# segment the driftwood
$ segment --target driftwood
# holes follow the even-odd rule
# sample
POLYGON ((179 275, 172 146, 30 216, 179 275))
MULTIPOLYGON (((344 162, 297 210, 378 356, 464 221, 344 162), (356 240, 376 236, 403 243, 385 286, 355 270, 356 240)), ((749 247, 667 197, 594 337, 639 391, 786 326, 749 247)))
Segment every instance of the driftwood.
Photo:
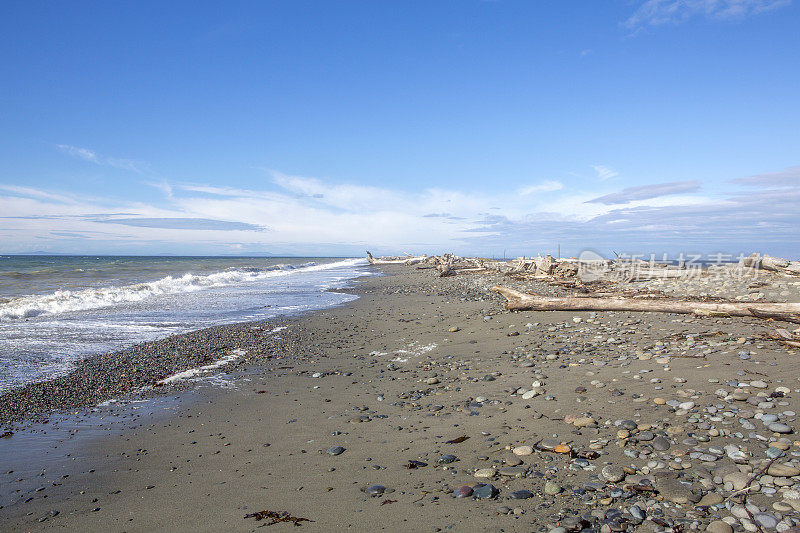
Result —
POLYGON ((686 269, 640 269, 629 272, 627 281, 647 281, 657 279, 678 279, 695 277, 699 277, 700 271, 696 269, 692 270, 686 269))
POLYGON ((641 299, 604 297, 596 298, 556 297, 544 297, 533 294, 528 294, 505 287, 495 286, 490 289, 507 297, 506 308, 512 310, 533 310, 596 311, 611 311, 656 312, 686 314, 699 314, 725 316, 755 316, 751 309, 765 313, 800 313, 800 303, 763 303, 701 302, 661 299, 641 299))
POLYGON ((780 313, 776 312, 770 313, 760 311, 757 309, 750 309, 751 313, 755 316, 759 318, 766 319, 772 319, 776 320, 789 322, 794 323, 800 323, 800 315, 794 315, 787 313, 780 313))
POLYGON ((777 329, 775 334, 768 334, 769 337, 782 343, 792 347, 800 347, 800 329, 793 333, 785 329, 777 329))
POLYGON ((456 271, 452 269, 449 265, 445 264, 439 264, 436 268, 439 273, 439 277, 447 277, 451 276, 456 275, 456 271))
POLYGON ((754 253, 749 256, 745 257, 740 260, 740 265, 746 268, 755 269, 760 269, 778 273, 788 276, 796 276, 800 275, 800 261, 792 261, 787 259, 754 253))
POLYGON ((428 256, 419 256, 415 257, 411 256, 404 257, 382 258, 375 258, 368 250, 366 253, 368 262, 373 265, 395 264, 414 265, 420 263, 426 260, 428 256))

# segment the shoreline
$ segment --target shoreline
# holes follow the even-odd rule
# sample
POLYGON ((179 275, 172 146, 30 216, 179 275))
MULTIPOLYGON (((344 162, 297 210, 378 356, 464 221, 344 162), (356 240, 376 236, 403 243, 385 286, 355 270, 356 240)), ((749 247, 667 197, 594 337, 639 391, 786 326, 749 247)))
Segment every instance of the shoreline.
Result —
MULTIPOLYGON (((169 386, 162 405, 143 403, 144 414, 128 406, 112 406, 98 414, 108 425, 85 437, 52 423, 35 428, 50 439, 46 471, 22 460, 14 466, 15 435, 0 442, 6 501, 0 512, 3 530, 77 529, 90 531, 217 530, 252 531, 264 523, 244 516, 264 510, 310 519, 301 525, 308 530, 473 531, 580 529, 581 524, 660 531, 681 527, 701 530, 724 519, 746 524, 732 499, 734 475, 749 476, 776 450, 784 469, 762 479, 747 501, 763 514, 793 526, 792 487, 800 483, 800 444, 793 435, 770 432, 760 418, 772 414, 793 432, 800 395, 792 351, 760 336, 764 322, 749 318, 698 317, 624 312, 506 312, 501 298, 485 290, 501 278, 491 275, 438 278, 432 272, 382 265, 383 276, 359 278, 350 289, 361 297, 343 305, 292 318, 268 348, 289 357, 282 359, 243 358, 223 369, 233 388, 169 386)), ((560 288, 537 284, 531 287, 544 294, 559 294, 560 288)))
MULTIPOLYGON (((0 428, 12 431, 14 426, 28 422, 40 422, 61 411, 91 408, 106 402, 124 399, 129 395, 135 398, 146 398, 161 394, 157 389, 178 375, 205 367, 236 365, 238 359, 254 360, 270 360, 280 348, 265 340, 274 330, 295 319, 328 307, 256 320, 223 324, 171 335, 156 340, 140 342, 117 350, 90 355, 72 363, 73 368, 67 373, 47 380, 31 382, 0 393, 0 428), (252 352, 233 354, 229 352, 247 347, 252 352)), ((349 286, 363 276, 359 276, 349 281, 345 287, 323 290, 327 292, 358 295, 349 286)), ((347 305, 348 301, 331 306, 347 305)))

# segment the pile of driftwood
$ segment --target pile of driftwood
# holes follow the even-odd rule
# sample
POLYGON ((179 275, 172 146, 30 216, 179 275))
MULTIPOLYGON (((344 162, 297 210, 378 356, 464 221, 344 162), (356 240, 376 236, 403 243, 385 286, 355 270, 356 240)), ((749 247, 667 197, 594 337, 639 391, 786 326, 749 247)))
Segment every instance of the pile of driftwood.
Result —
MULTIPOLYGON (((555 311, 607 311, 672 313, 716 317, 742 316, 794 323, 800 323, 800 303, 758 302, 733 302, 718 298, 675 298, 658 291, 621 288, 619 283, 660 278, 677 279, 711 274, 716 269, 746 269, 756 274, 762 271, 779 276, 800 276, 800 262, 763 255, 754 254, 734 263, 703 269, 682 264, 659 263, 619 258, 615 260, 596 258, 590 260, 568 259, 556 259, 549 255, 532 258, 523 257, 508 261, 460 257, 450 253, 437 256, 411 256, 375 258, 367 251, 368 262, 375 265, 390 264, 415 265, 417 269, 435 269, 441 278, 464 273, 495 272, 507 275, 519 280, 543 281, 576 290, 572 296, 550 297, 521 292, 508 287, 496 286, 490 289, 507 298, 506 309, 513 310, 555 311)), ((766 335, 790 347, 800 347, 800 329, 792 331, 780 328, 766 335)))
POLYGON ((404 265, 416 265, 416 269, 434 269, 438 271, 440 277, 447 277, 462 273, 477 272, 483 272, 489 270, 485 259, 460 257, 453 254, 445 254, 438 256, 413 256, 406 254, 402 257, 386 257, 376 258, 367 250, 367 258, 370 264, 375 265, 401 264, 404 265))
POLYGON ((787 259, 774 257, 767 255, 762 255, 755 253, 747 257, 741 259, 739 263, 742 267, 757 270, 763 270, 778 273, 787 276, 800 276, 800 261, 792 261, 787 259))
MULTIPOLYGON (((578 261, 578 280, 591 279, 610 282, 611 290, 587 290, 587 284, 576 283, 576 287, 589 294, 576 294, 566 297, 545 297, 535 294, 526 294, 507 287, 497 286, 490 289, 505 296, 507 300, 506 307, 511 310, 613 311, 659 312, 711 316, 745 316, 800 323, 800 303, 755 302, 732 302, 719 299, 681 298, 670 297, 650 291, 645 294, 635 291, 620 290, 613 282, 626 282, 659 278, 686 278, 713 274, 715 269, 747 269, 748 273, 757 274, 763 271, 772 275, 795 276, 800 274, 800 262, 763 255, 753 254, 737 262, 704 269, 698 266, 676 265, 618 258, 614 260, 599 260, 589 264, 578 261), (591 277, 584 274, 591 273, 591 277)), ((772 337, 795 347, 800 339, 784 330, 778 330, 778 337, 772 337)), ((540 265, 557 270, 551 266, 549 259, 536 263, 538 274, 540 265)), ((533 278, 541 278, 545 270, 533 278)))
POLYGON ((445 254, 437 256, 414 256, 410 255, 375 258, 368 250, 367 257, 370 263, 375 265, 390 264, 416 265, 418 269, 435 268, 442 277, 463 273, 472 273, 490 271, 512 276, 516 279, 546 281, 561 285, 582 288, 587 284, 647 281, 658 279, 688 279, 703 276, 725 274, 732 275, 744 273, 755 277, 761 272, 785 276, 800 276, 800 262, 766 255, 755 254, 745 257, 738 262, 710 265, 704 269, 699 263, 681 262, 676 264, 621 257, 606 259, 599 256, 575 258, 555 258, 551 255, 532 257, 521 257, 507 261, 462 257, 452 254, 445 254))

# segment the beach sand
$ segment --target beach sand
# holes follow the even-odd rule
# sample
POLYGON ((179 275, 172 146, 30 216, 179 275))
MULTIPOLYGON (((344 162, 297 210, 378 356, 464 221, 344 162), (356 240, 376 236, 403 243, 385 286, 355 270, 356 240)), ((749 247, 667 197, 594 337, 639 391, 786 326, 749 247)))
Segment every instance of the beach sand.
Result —
MULTIPOLYGON (((726 531, 719 519, 731 516, 739 529, 751 519, 724 501, 741 481, 714 479, 735 472, 747 476, 765 462, 769 446, 784 454, 785 476, 770 476, 747 499, 756 511, 789 525, 797 515, 791 492, 799 473, 796 436, 769 431, 758 413, 773 414, 793 430, 799 406, 797 352, 762 338, 764 321, 634 313, 506 312, 501 298, 485 290, 500 276, 434 277, 434 272, 386 265, 383 276, 358 279, 351 290, 361 298, 340 307, 258 325, 239 325, 224 350, 240 349, 244 355, 226 367, 222 386, 182 382, 161 387, 159 396, 141 403, 114 404, 94 412, 79 406, 38 423, 6 423, 14 434, 0 440, 0 529, 8 531, 69 530, 92 531, 253 531, 268 521, 245 516, 265 509, 311 520, 299 524, 308 531, 547 531, 560 525, 569 530, 585 526, 660 531, 666 527, 726 531), (492 499, 453 498, 453 489, 482 482, 491 484, 500 492, 492 499), (563 442, 580 455, 545 450, 563 442), (386 489, 375 497, 363 491, 374 484, 386 489), (745 458, 730 453, 726 445, 736 445, 745 458), (440 462, 443 455, 455 455, 455 462, 440 462), (408 469, 409 460, 426 464, 408 469)), ((179 346, 200 351, 210 336, 194 334, 179 346)), ((279 523, 270 529, 294 530, 292 523, 279 523)), ((158 342, 174 347, 175 339, 158 342)))

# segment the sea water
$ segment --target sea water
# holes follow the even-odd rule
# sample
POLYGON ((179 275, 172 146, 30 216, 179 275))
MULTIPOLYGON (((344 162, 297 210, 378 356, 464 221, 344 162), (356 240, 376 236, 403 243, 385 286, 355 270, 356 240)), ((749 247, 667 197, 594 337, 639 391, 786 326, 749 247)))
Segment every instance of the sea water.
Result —
POLYGON ((74 362, 86 356, 172 335, 215 325, 262 319, 329 307, 352 300, 355 296, 328 291, 346 286, 350 280, 369 273, 364 260, 332 258, 113 257, 106 256, 0 256, 0 392, 34 381, 45 380, 68 372, 74 362))

